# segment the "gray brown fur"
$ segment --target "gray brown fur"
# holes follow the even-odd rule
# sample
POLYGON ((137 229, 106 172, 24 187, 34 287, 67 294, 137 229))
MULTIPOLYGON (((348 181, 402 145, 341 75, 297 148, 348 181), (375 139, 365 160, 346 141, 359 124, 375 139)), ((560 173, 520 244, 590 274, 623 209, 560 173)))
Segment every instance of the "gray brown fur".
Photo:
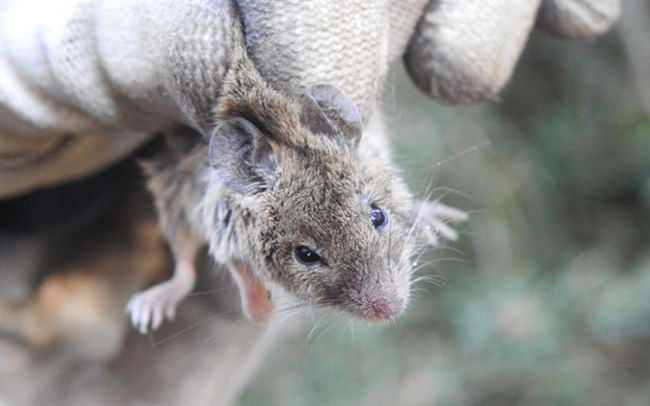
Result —
MULTIPOLYGON (((206 186, 202 179, 201 172, 207 165, 207 158, 205 141, 199 134, 188 129, 182 129, 173 135, 165 134, 165 146, 159 151, 153 159, 141 161, 143 169, 148 177, 148 187, 154 198, 161 228, 166 239, 171 242, 174 251, 174 240, 179 238, 179 232, 185 238, 201 239, 202 237, 192 225, 194 214, 193 203, 199 201, 206 186)), ((200 221, 194 218, 194 222, 200 221)))
MULTIPOLYGON (((189 153, 165 153, 148 165, 151 189, 156 199, 164 230, 173 243, 178 234, 189 235, 209 241, 210 253, 218 263, 242 262, 250 265, 260 279, 271 285, 278 286, 301 299, 323 306, 333 306, 366 319, 391 318, 401 313, 406 306, 409 296, 412 272, 411 260, 421 233, 415 227, 418 216, 412 196, 405 183, 392 166, 385 140, 380 137, 363 137, 359 142, 360 126, 353 111, 324 111, 321 118, 312 94, 303 96, 285 95, 271 88, 260 76, 242 49, 233 53, 233 62, 226 76, 221 101, 216 111, 216 125, 210 141, 199 137, 189 153), (312 247, 324 260, 320 265, 306 266, 296 260, 294 253, 297 245, 312 247), (389 215, 388 225, 381 231, 374 228, 370 219, 370 203, 383 208, 389 215)), ((325 87, 337 104, 344 98, 335 91, 325 87)), ((343 103, 343 110, 354 109, 349 104, 343 103)))

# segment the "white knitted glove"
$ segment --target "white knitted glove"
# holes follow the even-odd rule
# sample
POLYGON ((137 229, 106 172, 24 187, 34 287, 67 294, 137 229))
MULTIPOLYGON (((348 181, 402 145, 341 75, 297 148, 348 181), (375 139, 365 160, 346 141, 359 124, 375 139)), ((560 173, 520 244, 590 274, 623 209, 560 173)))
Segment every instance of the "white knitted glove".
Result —
MULTIPOLYGON (((131 152, 155 132, 181 124, 204 130, 212 123, 211 111, 219 96, 222 77, 232 45, 232 28, 238 26, 230 0, 0 0, 0 197, 21 193, 41 186, 86 175, 131 152)), ((448 103, 471 102, 494 97, 508 80, 534 23, 553 33, 566 36, 589 36, 605 31, 617 17, 621 0, 239 0, 248 49, 263 75, 275 86, 291 93, 320 82, 335 85, 353 98, 367 118, 381 89, 390 63, 404 56, 412 78, 424 92, 448 103)))
POLYGON ((423 92, 447 103, 470 103, 495 98, 507 83, 520 56, 533 24, 551 34, 566 38, 589 38, 607 31, 620 14, 621 2, 617 0, 467 0, 460 1, 447 0, 433 0, 427 5, 405 56, 405 61, 411 77, 423 92))
POLYGON ((210 110, 217 100, 234 22, 233 13, 227 0, 0 0, 0 197, 12 196, 43 186, 87 175, 130 153, 158 131, 182 124, 204 128, 210 121, 210 110))
POLYGON ((558 36, 576 38, 588 38, 606 31, 620 14, 620 0, 402 0, 398 1, 338 0, 238 0, 246 26, 249 49, 262 73, 278 87, 287 89, 322 83, 334 84, 356 100, 366 115, 382 85, 390 63, 404 56, 410 75, 422 91, 446 103, 468 103, 494 98, 507 82, 535 23, 541 28, 558 36))

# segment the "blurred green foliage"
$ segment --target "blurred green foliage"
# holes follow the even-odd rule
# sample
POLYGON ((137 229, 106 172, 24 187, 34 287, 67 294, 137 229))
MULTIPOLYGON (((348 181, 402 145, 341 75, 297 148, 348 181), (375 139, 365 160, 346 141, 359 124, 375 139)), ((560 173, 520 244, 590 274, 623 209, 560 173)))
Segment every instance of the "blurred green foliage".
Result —
POLYGON ((444 107, 422 97, 400 71, 390 80, 384 104, 395 143, 395 159, 421 196, 429 195, 472 212, 472 221, 461 227, 462 241, 432 253, 432 263, 420 273, 433 275, 444 284, 421 284, 407 314, 396 323, 383 327, 371 327, 339 317, 316 315, 311 335, 301 334, 279 346, 241 400, 241 405, 650 405, 650 141, 650 117, 643 112, 623 49, 615 33, 593 43, 564 43, 540 36, 533 38, 511 84, 499 102, 473 107, 444 107))

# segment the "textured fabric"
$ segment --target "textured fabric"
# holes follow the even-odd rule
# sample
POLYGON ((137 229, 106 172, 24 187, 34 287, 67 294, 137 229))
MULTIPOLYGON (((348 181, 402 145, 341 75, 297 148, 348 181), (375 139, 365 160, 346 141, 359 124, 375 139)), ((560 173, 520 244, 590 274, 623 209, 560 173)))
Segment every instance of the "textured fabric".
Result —
POLYGON ((300 91, 303 87, 321 84, 331 84, 339 88, 360 105, 364 115, 368 115, 369 99, 376 94, 380 86, 380 82, 387 71, 387 46, 388 36, 385 0, 374 1, 360 0, 320 0, 306 1, 302 0, 274 1, 240 0, 245 29, 247 33, 247 43, 253 59, 261 73, 274 87, 287 91, 300 91))
POLYGON ((588 38, 606 31, 621 12, 621 1, 615 0, 545 0, 540 11, 539 24, 541 28, 548 32, 562 37, 579 38, 588 38))
POLYGON ((495 97, 511 75, 536 16, 541 0, 520 0, 516 2, 509 0, 495 0, 488 2, 481 0, 468 0, 461 2, 450 0, 443 0, 428 6, 418 27, 418 34, 411 43, 406 57, 406 61, 409 72, 416 83, 424 92, 449 103, 467 103, 495 97), (462 24, 461 21, 473 21, 473 24, 462 24))
POLYGON ((89 174, 127 154, 158 131, 181 123, 205 129, 210 123, 210 111, 219 95, 219 86, 229 51, 233 20, 232 8, 228 1, 122 0, 101 1, 85 0, 0 0, 0 196, 7 196, 48 184, 89 174), (66 142, 51 142, 65 137, 66 142))
MULTIPOLYGON (((221 82, 233 44, 233 28, 238 26, 233 5, 227 0, 0 0, 0 197, 21 193, 38 187, 86 175, 131 152, 158 131, 185 124, 204 131, 212 124, 211 110, 220 94, 221 82)), ((248 50, 264 76, 276 87, 293 93, 313 84, 327 83, 340 88, 357 102, 366 119, 380 92, 390 64, 404 56, 413 79, 424 92, 447 103, 468 102, 493 98, 508 80, 535 19, 540 0, 237 0, 242 14, 248 50)), ((617 18, 619 0, 544 0, 539 22, 546 29, 559 34, 584 36, 604 31, 617 18)))

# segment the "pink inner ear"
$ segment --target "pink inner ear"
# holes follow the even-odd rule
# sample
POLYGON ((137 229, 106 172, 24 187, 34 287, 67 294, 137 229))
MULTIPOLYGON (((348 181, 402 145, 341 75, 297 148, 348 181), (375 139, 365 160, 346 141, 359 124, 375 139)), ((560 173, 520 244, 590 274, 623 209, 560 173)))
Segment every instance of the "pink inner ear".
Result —
POLYGON ((269 292, 250 267, 242 263, 236 262, 230 268, 237 283, 240 291, 242 306, 244 312, 247 317, 257 322, 263 322, 268 320, 272 311, 272 305, 269 299, 269 292))

